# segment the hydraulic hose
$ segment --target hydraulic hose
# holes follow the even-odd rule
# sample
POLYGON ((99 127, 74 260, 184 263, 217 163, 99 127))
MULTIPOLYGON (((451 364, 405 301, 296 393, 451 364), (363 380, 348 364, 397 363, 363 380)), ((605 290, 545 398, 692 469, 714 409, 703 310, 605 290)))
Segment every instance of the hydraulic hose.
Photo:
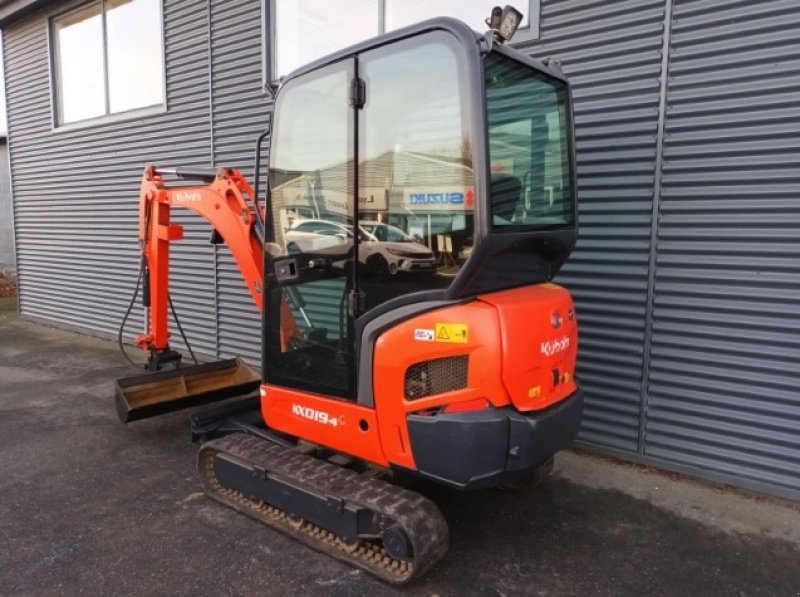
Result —
POLYGON ((198 361, 194 354, 192 349, 185 334, 181 325, 172 301, 171 297, 172 296, 168 294, 167 296, 170 309, 180 334, 189 352, 194 364, 198 364, 198 361))
MULTIPOLYGON (((125 350, 123 340, 123 335, 125 326, 141 289, 143 282, 147 282, 144 277, 147 270, 146 263, 146 255, 143 249, 140 258, 139 270, 135 289, 120 325, 117 339, 120 350, 127 361, 133 365, 140 366, 141 364, 137 363, 131 359, 125 350)), ((194 363, 198 365, 198 361, 190 345, 180 322, 172 301, 171 297, 168 293, 168 303, 173 317, 180 334, 194 363)), ((145 219, 145 230, 149 230, 149 220, 150 213, 147 209, 145 219)))
POLYGON ((133 365, 140 366, 141 364, 134 362, 129 356, 125 350, 123 340, 123 333, 126 324, 140 291, 144 273, 146 260, 144 252, 142 252, 140 259, 139 274, 138 272, 136 287, 121 323, 118 332, 118 344, 121 352, 127 361, 133 365))

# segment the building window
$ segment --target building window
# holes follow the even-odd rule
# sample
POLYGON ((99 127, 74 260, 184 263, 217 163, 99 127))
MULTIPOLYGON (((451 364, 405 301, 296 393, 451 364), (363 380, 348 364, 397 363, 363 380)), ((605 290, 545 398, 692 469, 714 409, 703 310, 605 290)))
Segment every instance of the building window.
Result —
POLYGON ((52 20, 55 93, 58 124, 66 124, 163 104, 165 96, 164 83, 164 67, 160 0, 101 0, 52 20))
MULTIPOLYGON (((449 16, 458 18, 477 31, 486 31, 485 20, 494 5, 483 0, 336 0, 271 0, 272 45, 272 78, 278 78, 305 64, 330 53, 373 36, 437 16, 449 16)), ((513 42, 537 39, 539 34, 539 15, 541 0, 522 0, 515 5, 524 12, 524 18, 513 42)))

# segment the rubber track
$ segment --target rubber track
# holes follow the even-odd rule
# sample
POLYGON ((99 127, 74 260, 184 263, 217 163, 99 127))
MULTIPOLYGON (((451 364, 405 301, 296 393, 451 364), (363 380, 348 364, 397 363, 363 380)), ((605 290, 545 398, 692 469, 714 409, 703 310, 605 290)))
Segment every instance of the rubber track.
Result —
POLYGON ((237 433, 202 444, 198 457, 198 470, 203 487, 209 496, 301 541, 314 548, 364 570, 389 583, 404 584, 422 575, 447 553, 449 535, 446 521, 436 505, 422 495, 377 479, 372 478, 244 433, 237 433), (351 504, 370 509, 386 516, 403 528, 413 547, 413 558, 411 562, 390 558, 378 539, 363 539, 355 544, 348 545, 337 539, 333 533, 308 521, 293 519, 286 512, 263 502, 251 500, 234 488, 224 488, 217 480, 214 469, 215 456, 223 453, 243 464, 255 467, 323 496, 336 496, 351 504))

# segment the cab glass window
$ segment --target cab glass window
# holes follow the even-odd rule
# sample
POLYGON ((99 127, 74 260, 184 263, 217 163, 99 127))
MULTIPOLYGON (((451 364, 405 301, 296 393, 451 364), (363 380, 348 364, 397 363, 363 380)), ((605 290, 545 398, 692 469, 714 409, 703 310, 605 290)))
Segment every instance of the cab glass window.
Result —
POLYGON ((490 195, 493 229, 497 231, 521 229, 549 229, 570 228, 574 226, 574 193, 569 155, 568 91, 566 84, 495 52, 486 58, 486 74, 488 129, 491 174, 490 195))
POLYGON ((352 160, 352 109, 349 105, 349 93, 352 69, 349 63, 334 65, 302 79, 288 82, 278 101, 270 167, 270 181, 273 212, 273 241, 286 253, 332 251, 347 253, 345 226, 352 226, 353 165, 352 160), (342 238, 336 239, 337 231, 342 238))
POLYGON ((366 104, 361 113, 359 148, 359 216, 361 229, 369 234, 368 240, 360 244, 359 258, 364 268, 367 305, 372 306, 401 294, 449 285, 465 260, 472 236, 474 185, 467 85, 462 50, 453 36, 444 32, 434 32, 365 52, 359 56, 359 73, 366 83, 366 104))
POLYGON ((353 121, 349 98, 350 83, 353 76, 352 61, 344 61, 286 83, 277 100, 270 157, 269 183, 271 188, 267 275, 277 277, 267 284, 267 315, 264 346, 270 364, 265 375, 269 383, 350 398, 353 393, 351 322, 347 307, 347 296, 352 288, 353 214, 353 121), (285 270, 295 274, 278 281, 277 275, 285 270), (317 266, 307 265, 313 260, 317 266))

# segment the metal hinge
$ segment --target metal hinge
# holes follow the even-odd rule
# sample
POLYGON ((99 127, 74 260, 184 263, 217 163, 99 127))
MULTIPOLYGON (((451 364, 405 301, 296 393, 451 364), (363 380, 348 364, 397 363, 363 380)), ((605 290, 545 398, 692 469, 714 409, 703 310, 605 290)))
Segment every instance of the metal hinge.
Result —
POLYGON ((365 80, 358 78, 354 78, 351 82, 350 105, 358 109, 362 109, 366 102, 366 89, 365 80))

